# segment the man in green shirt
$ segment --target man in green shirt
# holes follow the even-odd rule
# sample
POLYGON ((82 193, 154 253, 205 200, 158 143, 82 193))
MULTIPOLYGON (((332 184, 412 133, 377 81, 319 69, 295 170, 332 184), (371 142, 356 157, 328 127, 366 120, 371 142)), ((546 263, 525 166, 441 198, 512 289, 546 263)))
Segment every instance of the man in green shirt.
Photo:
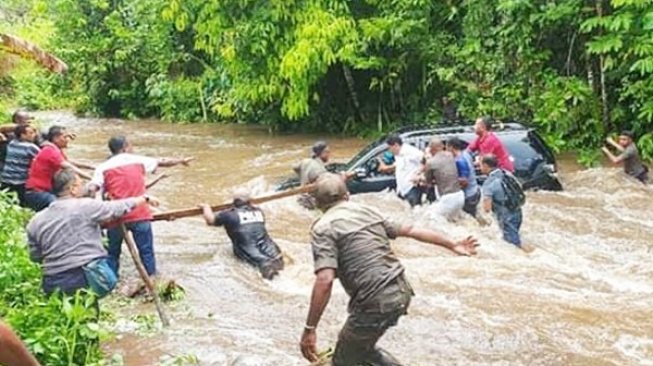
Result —
POLYGON ((414 227, 409 224, 401 224, 387 220, 373 208, 348 201, 348 194, 345 183, 340 176, 326 172, 317 181, 315 194, 316 204, 325 214, 312 225, 311 240, 316 277, 306 324, 301 339, 301 350, 305 358, 312 362, 317 361, 316 342, 316 328, 330 298, 333 281, 337 276, 350 298, 348 309, 350 314, 339 336, 332 362, 334 366, 357 365, 366 363, 376 365, 401 365, 390 354, 376 347, 376 343, 389 327, 396 325, 399 318, 406 313, 413 291, 404 274, 404 268, 390 247, 390 240, 402 236, 445 247, 458 255, 475 255, 477 242, 472 236, 458 242, 454 242, 433 231, 414 227))

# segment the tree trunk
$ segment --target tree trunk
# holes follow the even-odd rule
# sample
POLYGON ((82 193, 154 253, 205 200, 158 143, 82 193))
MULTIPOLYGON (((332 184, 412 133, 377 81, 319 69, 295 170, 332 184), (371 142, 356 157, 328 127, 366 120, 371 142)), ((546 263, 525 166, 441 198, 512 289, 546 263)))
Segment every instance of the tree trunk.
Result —
MULTIPOLYGON (((602 53, 599 57, 599 64, 601 96, 602 110, 602 120, 604 128, 609 131, 610 129, 610 112, 608 102, 608 92, 606 87, 605 64, 605 57, 602 53)), ((603 0, 596 0, 596 12, 599 17, 603 17, 604 11, 603 4, 603 0)))
POLYGON ((346 65, 342 63, 342 68, 343 74, 347 84, 351 99, 354 110, 354 116, 357 122, 362 123, 364 119, 360 108, 360 104, 355 88, 355 82, 350 68, 346 65))

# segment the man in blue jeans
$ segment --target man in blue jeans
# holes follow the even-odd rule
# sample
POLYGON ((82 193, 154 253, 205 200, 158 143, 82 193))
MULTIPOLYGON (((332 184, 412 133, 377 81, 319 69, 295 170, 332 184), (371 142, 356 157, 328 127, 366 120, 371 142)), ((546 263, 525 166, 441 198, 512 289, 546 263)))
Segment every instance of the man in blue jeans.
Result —
POLYGON ((498 168, 498 159, 493 155, 484 155, 481 161, 481 173, 488 175, 482 187, 483 207, 485 212, 493 212, 502 231, 504 240, 520 248, 522 247, 522 243, 519 232, 522 222, 522 211, 519 207, 511 210, 505 205, 508 198, 501 181, 503 174, 511 174, 510 172, 504 171, 498 168))
MULTIPOLYGON (((140 196, 145 194, 147 189, 145 180, 146 174, 155 172, 158 167, 169 167, 177 165, 187 165, 193 158, 167 159, 160 159, 137 155, 132 153, 132 146, 125 136, 113 136, 107 144, 113 156, 98 166, 88 187, 89 191, 93 193, 102 190, 106 198, 114 200, 140 196)), ((151 225, 152 214, 148 206, 140 206, 116 222, 108 223, 107 235, 109 240, 109 264, 115 272, 119 275, 119 262, 121 251, 121 246, 124 238, 120 225, 124 224, 127 230, 131 232, 139 252, 139 256, 148 275, 153 276, 157 273, 155 255, 153 245, 153 235, 151 225)))

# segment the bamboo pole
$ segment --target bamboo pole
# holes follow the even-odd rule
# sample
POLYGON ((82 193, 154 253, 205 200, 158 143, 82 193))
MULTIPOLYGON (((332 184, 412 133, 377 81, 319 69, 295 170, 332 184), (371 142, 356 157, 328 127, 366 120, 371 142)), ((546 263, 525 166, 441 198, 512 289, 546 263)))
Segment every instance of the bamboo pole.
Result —
MULTIPOLYGON (((305 186, 273 194, 252 199, 250 202, 254 204, 258 204, 299 194, 308 193, 314 190, 314 185, 310 184, 305 186)), ((199 215, 203 212, 201 208, 191 208, 187 209, 175 210, 154 214, 152 221, 171 220, 199 215)), ((233 203, 226 203, 218 205, 211 206, 212 211, 220 211, 232 207, 233 203)))
POLYGON ((3 50, 9 53, 15 54, 24 58, 35 60, 40 65, 56 73, 63 73, 67 71, 68 67, 64 62, 55 56, 48 53, 34 44, 9 34, 4 33, 0 33, 0 50, 3 50))
POLYGON ((170 321, 165 312, 157 291, 153 282, 147 273, 142 263, 131 232, 127 230, 124 224, 120 224, 120 228, 135 265, 151 296, 153 296, 155 305, 163 326, 166 327, 170 325, 170 321))

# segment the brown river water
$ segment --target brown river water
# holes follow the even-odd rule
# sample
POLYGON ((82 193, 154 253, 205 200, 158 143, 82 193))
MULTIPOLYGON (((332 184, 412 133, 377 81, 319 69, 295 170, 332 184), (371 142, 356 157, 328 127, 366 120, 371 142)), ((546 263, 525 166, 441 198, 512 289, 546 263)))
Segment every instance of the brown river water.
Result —
MULTIPOLYGON (((473 233, 481 243, 477 258, 456 257, 439 248, 404 239, 392 243, 403 263, 416 293, 407 315, 381 339, 380 345, 409 365, 653 365, 653 269, 651 262, 653 239, 653 190, 624 177, 619 169, 605 168, 581 170, 567 157, 560 162, 565 192, 530 192, 524 210, 523 238, 538 249, 528 255, 501 241, 497 227, 481 227, 470 217, 456 224, 427 217, 424 207, 412 210, 391 193, 356 195, 351 199, 376 207, 392 218, 429 227, 457 238, 473 233)), ((107 355, 121 354, 125 365, 156 365, 170 356, 193 355, 201 365, 306 365, 297 346, 305 320, 313 278, 308 229, 318 214, 301 208, 292 197, 261 205, 267 216, 269 231, 290 260, 285 271, 274 281, 263 280, 255 270, 233 258, 228 237, 223 229, 207 227, 199 217, 154 223, 155 245, 159 269, 167 277, 172 277, 187 290, 185 299, 168 309, 173 326, 144 336, 119 318, 116 339, 105 344, 107 355)), ((113 134, 129 135, 137 153, 160 157, 195 156, 192 166, 170 168, 171 177, 153 188, 150 193, 161 199, 163 210, 192 207, 201 202, 220 203, 227 201, 233 188, 244 184, 260 195, 270 191, 279 178, 288 175, 293 164, 306 156, 317 135, 270 136, 265 129, 228 125, 176 125, 155 121, 127 121, 108 119, 78 119, 67 113, 49 112, 36 115, 45 125, 56 123, 67 126, 79 135, 67 152, 74 159, 96 163, 108 158, 107 140, 113 134)), ((347 296, 338 283, 318 329, 318 348, 332 347, 346 315, 347 296)), ((329 138, 336 161, 345 161, 368 143, 361 139, 329 138)), ((130 304, 116 315, 153 314, 153 304, 130 304)), ((123 277, 137 277, 128 256, 123 255, 123 277)))

